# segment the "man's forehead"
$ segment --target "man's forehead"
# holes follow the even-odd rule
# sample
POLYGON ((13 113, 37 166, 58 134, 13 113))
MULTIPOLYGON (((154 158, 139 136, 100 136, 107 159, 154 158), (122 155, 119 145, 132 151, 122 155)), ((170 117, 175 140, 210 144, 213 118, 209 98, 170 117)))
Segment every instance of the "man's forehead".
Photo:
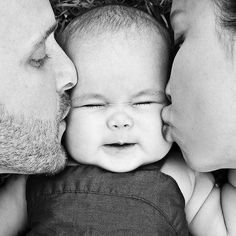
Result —
POLYGON ((33 40, 32 36, 33 37, 37 37, 38 34, 42 34, 53 24, 55 20, 50 4, 48 0, 9 0, 5 1, 0 1, 0 12, 1 16, 0 21, 0 34, 1 40, 0 44, 3 43, 12 43, 16 44, 22 40, 33 40))

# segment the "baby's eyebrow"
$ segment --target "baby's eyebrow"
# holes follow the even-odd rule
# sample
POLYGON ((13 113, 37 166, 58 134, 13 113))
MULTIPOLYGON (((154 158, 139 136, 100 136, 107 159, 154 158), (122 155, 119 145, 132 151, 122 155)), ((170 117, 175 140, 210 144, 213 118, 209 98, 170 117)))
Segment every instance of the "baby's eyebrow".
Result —
POLYGON ((166 98, 164 91, 160 90, 146 89, 147 90, 143 90, 134 95, 133 99, 134 98, 136 98, 144 96, 148 96, 155 97, 157 99, 159 100, 157 101, 163 102, 167 99, 166 98))
POLYGON ((78 96, 72 97, 72 102, 75 101, 81 101, 79 102, 90 99, 105 100, 105 99, 102 95, 94 93, 90 93, 86 94, 83 94, 78 96))

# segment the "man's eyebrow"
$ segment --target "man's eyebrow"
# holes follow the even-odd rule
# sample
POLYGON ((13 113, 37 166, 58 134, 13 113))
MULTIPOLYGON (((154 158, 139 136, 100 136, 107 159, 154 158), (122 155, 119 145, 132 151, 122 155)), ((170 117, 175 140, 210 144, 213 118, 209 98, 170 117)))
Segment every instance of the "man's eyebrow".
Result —
POLYGON ((55 21, 45 32, 35 43, 34 41, 34 45, 33 48, 35 49, 39 48, 39 46, 43 44, 50 35, 57 29, 58 25, 58 21, 55 21))
POLYGON ((55 21, 53 25, 51 25, 51 26, 46 32, 43 37, 45 41, 48 37, 48 36, 55 32, 56 28, 57 30, 58 25, 58 21, 55 21))

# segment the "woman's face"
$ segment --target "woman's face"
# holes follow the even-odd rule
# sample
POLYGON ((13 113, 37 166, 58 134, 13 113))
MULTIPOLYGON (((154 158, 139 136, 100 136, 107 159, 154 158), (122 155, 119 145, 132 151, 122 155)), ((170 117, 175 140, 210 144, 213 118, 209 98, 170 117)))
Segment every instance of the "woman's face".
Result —
POLYGON ((218 9, 212 0, 173 0, 171 12, 171 21, 174 32, 176 43, 181 42, 179 50, 174 60, 170 79, 166 90, 171 99, 172 104, 165 108, 162 113, 164 121, 169 125, 164 128, 167 140, 174 140, 181 148, 185 159, 190 166, 195 169, 201 171, 207 171, 222 168, 236 168, 236 57, 235 59, 236 51, 235 45, 227 37, 227 32, 222 32, 217 23, 218 19, 216 13, 218 9))

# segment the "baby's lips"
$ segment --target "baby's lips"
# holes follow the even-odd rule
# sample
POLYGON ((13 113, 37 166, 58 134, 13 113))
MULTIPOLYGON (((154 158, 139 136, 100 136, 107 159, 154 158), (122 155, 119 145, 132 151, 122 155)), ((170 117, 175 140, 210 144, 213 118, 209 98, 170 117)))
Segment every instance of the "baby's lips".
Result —
POLYGON ((112 143, 104 144, 104 146, 105 146, 119 147, 120 145, 120 147, 125 146, 133 146, 137 144, 138 143, 128 142, 116 142, 112 143))

